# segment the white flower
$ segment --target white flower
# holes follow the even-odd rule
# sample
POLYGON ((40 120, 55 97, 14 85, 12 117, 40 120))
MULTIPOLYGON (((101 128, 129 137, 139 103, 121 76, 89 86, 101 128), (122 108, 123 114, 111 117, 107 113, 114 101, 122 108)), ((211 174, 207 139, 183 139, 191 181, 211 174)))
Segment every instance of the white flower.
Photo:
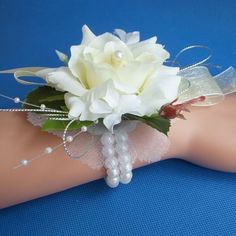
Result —
POLYGON ((128 114, 142 115, 141 110, 141 101, 138 95, 130 94, 120 94, 115 86, 114 80, 110 79, 102 84, 89 90, 83 97, 75 96, 70 93, 65 93, 65 99, 67 107, 70 109, 69 116, 71 119, 78 118, 82 121, 87 120, 95 121, 99 118, 104 118, 104 124, 109 130, 113 131, 113 126, 121 122, 121 118, 123 114, 130 113, 128 114))
MULTIPOLYGON (((83 26, 83 39, 80 45, 71 47, 71 57, 68 64, 70 70, 75 77, 79 79, 81 83, 85 88, 90 89, 110 79, 119 81, 123 86, 128 88, 127 93, 139 93, 142 87, 145 82, 169 56, 168 52, 164 50, 162 45, 156 43, 156 36, 150 39, 142 42, 138 42, 139 38, 133 39, 133 43, 127 44, 114 35, 109 33, 105 33, 97 37, 91 32, 87 26, 83 26)), ((127 41, 130 41, 131 35, 126 36, 119 31, 115 31, 123 38, 127 41)))
POLYGON ((144 41, 139 41, 139 32, 134 32, 126 34, 122 29, 115 30, 115 35, 107 33, 97 36, 95 36, 86 25, 82 27, 83 37, 81 44, 76 46, 71 46, 71 56, 68 62, 68 67, 63 67, 41 71, 40 76, 45 78, 48 84, 59 90, 68 92, 65 96, 65 100, 66 104, 69 109, 69 117, 84 120, 95 120, 99 118, 104 118, 104 124, 109 130, 113 130, 113 126, 121 122, 122 115, 127 113, 139 115, 149 115, 157 111, 163 105, 175 99, 177 95, 180 78, 177 74, 179 70, 178 68, 164 66, 163 64, 169 57, 169 53, 164 49, 162 45, 156 43, 157 38, 153 37, 144 41))

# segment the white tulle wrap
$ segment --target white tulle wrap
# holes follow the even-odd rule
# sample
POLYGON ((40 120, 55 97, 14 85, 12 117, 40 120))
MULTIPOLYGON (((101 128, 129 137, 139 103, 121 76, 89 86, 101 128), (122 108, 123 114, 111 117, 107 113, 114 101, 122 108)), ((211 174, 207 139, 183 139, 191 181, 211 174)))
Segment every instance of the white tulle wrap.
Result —
MULTIPOLYGON (((147 126, 145 129, 150 129, 153 135, 143 134, 144 136, 148 135, 146 139, 142 135, 137 129, 140 123, 135 121, 124 121, 115 127, 114 133, 118 132, 123 131, 127 132, 129 137, 128 141, 129 147, 129 152, 132 158, 132 163, 136 160, 143 162, 150 163, 159 161, 163 155, 167 152, 169 148, 170 142, 167 136, 162 133, 147 126), (147 141, 143 143, 143 139, 147 141), (139 152, 136 151, 139 150, 139 152)), ((82 133, 73 140, 73 142, 68 146, 71 152, 77 155, 82 154, 79 160, 86 164, 94 169, 101 169, 104 165, 104 159, 102 155, 102 145, 100 141, 101 135, 108 131, 101 123, 96 125, 88 128, 88 132, 82 133), (96 155, 91 155, 90 151, 93 149, 96 149, 96 155), (86 145, 82 144, 83 139, 88 140, 86 145)), ((45 118, 41 116, 34 113, 29 112, 27 117, 29 122, 38 127, 42 126, 42 124, 45 118)), ((60 132, 50 132, 62 139, 63 132, 64 131, 60 132)), ((74 135, 75 131, 70 131, 67 135, 74 135)))

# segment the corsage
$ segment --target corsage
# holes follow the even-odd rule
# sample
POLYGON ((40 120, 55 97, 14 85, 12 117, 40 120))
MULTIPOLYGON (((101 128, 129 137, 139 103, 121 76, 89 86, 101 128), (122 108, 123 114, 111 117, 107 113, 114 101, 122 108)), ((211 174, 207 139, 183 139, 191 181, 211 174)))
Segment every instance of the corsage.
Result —
POLYGON ((115 29, 114 34, 108 33, 96 36, 85 24, 82 28, 83 36, 81 44, 70 47, 71 53, 70 57, 56 49, 56 53, 63 65, 56 68, 30 67, 1 71, 0 73, 13 73, 17 82, 27 85, 38 85, 23 100, 18 97, 13 98, 1 93, 1 97, 12 100, 13 102, 22 104, 22 108, 8 109, 1 109, 0 111, 10 112, 14 111, 27 112, 28 120, 34 125, 41 127, 42 131, 49 132, 60 137, 62 141, 56 146, 48 146, 36 156, 23 158, 14 168, 26 166, 33 161, 51 153, 56 149, 63 146, 68 158, 77 159, 83 161, 93 168, 105 168, 107 175, 105 179, 107 184, 111 187, 117 187, 119 183, 128 184, 132 178, 132 165, 137 158, 142 161, 151 162, 159 160, 167 151, 169 146, 168 133, 171 124, 171 120, 176 118, 185 119, 183 112, 188 112, 187 105, 209 106, 219 103, 225 95, 236 91, 236 70, 232 67, 213 77, 204 64, 211 55, 192 65, 181 68, 177 65, 177 59, 183 53, 194 48, 203 48, 210 51, 207 47, 196 45, 187 47, 179 52, 173 61, 168 61, 171 54, 160 44, 156 43, 156 36, 140 42, 140 32, 127 33, 120 29, 115 29), (130 134, 141 121, 157 131, 156 145, 160 148, 154 156, 148 156, 144 154, 136 155, 135 148, 130 134), (99 143, 99 158, 95 159, 88 154, 95 143, 99 143), (90 137, 86 146, 80 146, 80 141, 85 135, 90 137), (42 80, 38 82, 31 81, 29 77, 37 77, 42 80))

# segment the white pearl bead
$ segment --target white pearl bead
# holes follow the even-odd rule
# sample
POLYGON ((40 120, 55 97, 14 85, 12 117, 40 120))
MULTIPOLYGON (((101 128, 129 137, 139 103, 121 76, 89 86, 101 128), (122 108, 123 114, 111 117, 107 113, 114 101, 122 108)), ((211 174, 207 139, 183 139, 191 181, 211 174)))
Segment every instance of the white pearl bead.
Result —
POLYGON ((115 148, 115 149, 117 152, 119 154, 128 152, 128 148, 129 150, 128 145, 127 143, 122 143, 124 144, 117 144, 115 148))
POLYGON ((126 184, 130 183, 131 179, 132 181, 132 176, 133 176, 132 172, 127 172, 127 173, 120 175, 120 181, 122 184, 126 184))
POLYGON ((120 143, 126 143, 128 140, 128 134, 125 132, 120 131, 116 133, 115 137, 117 142, 120 143))
POLYGON ((110 145, 114 144, 115 139, 114 138, 114 137, 111 133, 107 132, 103 134, 101 138, 101 143, 104 145, 110 145))
POLYGON ((116 158, 107 158, 104 163, 105 168, 111 169, 112 168, 116 168, 118 166, 118 162, 116 158))
POLYGON ((54 150, 50 147, 46 147, 48 148, 45 148, 45 153, 48 154, 52 153, 53 151, 54 150))
POLYGON ((120 168, 121 172, 128 172, 132 171, 132 164, 130 163, 120 163, 120 168))
POLYGON ((28 165, 28 160, 22 160, 20 161, 21 165, 25 165, 24 166, 28 165))
POLYGON ((45 104, 41 104, 40 107, 40 109, 45 110, 46 109, 46 105, 45 104))
POLYGON ((120 60, 121 59, 123 58, 123 52, 119 50, 117 50, 117 52, 116 50, 114 54, 116 58, 120 60))
POLYGON ((130 163, 131 161, 131 155, 130 157, 129 153, 123 153, 125 154, 121 154, 118 156, 118 160, 123 163, 130 163))
POLYGON ((119 169, 117 168, 113 168, 115 169, 107 169, 107 173, 108 177, 113 177, 111 178, 115 177, 118 177, 120 173, 119 169))
POLYGON ((118 186, 119 184, 119 177, 117 177, 111 178, 107 176, 105 179, 106 182, 109 187, 114 188, 118 186))
POLYGON ((14 103, 19 103, 20 102, 20 98, 19 97, 15 97, 14 99, 14 103))
POLYGON ((67 136, 66 139, 66 141, 70 143, 71 142, 73 141, 73 137, 71 136, 67 136))
POLYGON ((86 126, 82 126, 81 129, 82 132, 86 132, 87 131, 87 127, 86 126))
POLYGON ((113 147, 114 146, 105 146, 102 148, 102 152, 103 156, 108 158, 109 157, 113 157, 115 153, 115 151, 113 147))

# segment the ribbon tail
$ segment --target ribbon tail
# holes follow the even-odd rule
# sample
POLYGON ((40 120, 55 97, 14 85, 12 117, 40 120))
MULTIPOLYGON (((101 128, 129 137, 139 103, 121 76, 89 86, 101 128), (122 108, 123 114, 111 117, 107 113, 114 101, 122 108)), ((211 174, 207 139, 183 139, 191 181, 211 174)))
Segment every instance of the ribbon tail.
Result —
POLYGON ((187 69, 180 71, 179 75, 182 77, 182 81, 181 81, 179 93, 179 97, 178 101, 182 103, 188 100, 201 96, 205 96, 206 98, 204 102, 199 102, 193 105, 196 106, 209 106, 217 104, 223 100, 225 95, 232 93, 236 91, 236 70, 232 67, 231 67, 219 74, 213 77, 205 66, 199 66, 187 69), (187 86, 184 90, 183 88, 187 86))
POLYGON ((20 78, 23 77, 37 77, 43 79, 43 77, 47 74, 48 70, 52 70, 51 69, 44 67, 26 67, 22 68, 18 68, 7 70, 0 71, 0 74, 13 74, 16 81, 19 83, 26 85, 38 85, 43 86, 41 85, 46 85, 46 83, 42 83, 30 81, 20 78))
POLYGON ((236 71, 233 67, 229 67, 229 68, 219 74, 215 76, 214 75, 214 79, 218 85, 221 89, 224 95, 230 94, 236 92, 236 71))

